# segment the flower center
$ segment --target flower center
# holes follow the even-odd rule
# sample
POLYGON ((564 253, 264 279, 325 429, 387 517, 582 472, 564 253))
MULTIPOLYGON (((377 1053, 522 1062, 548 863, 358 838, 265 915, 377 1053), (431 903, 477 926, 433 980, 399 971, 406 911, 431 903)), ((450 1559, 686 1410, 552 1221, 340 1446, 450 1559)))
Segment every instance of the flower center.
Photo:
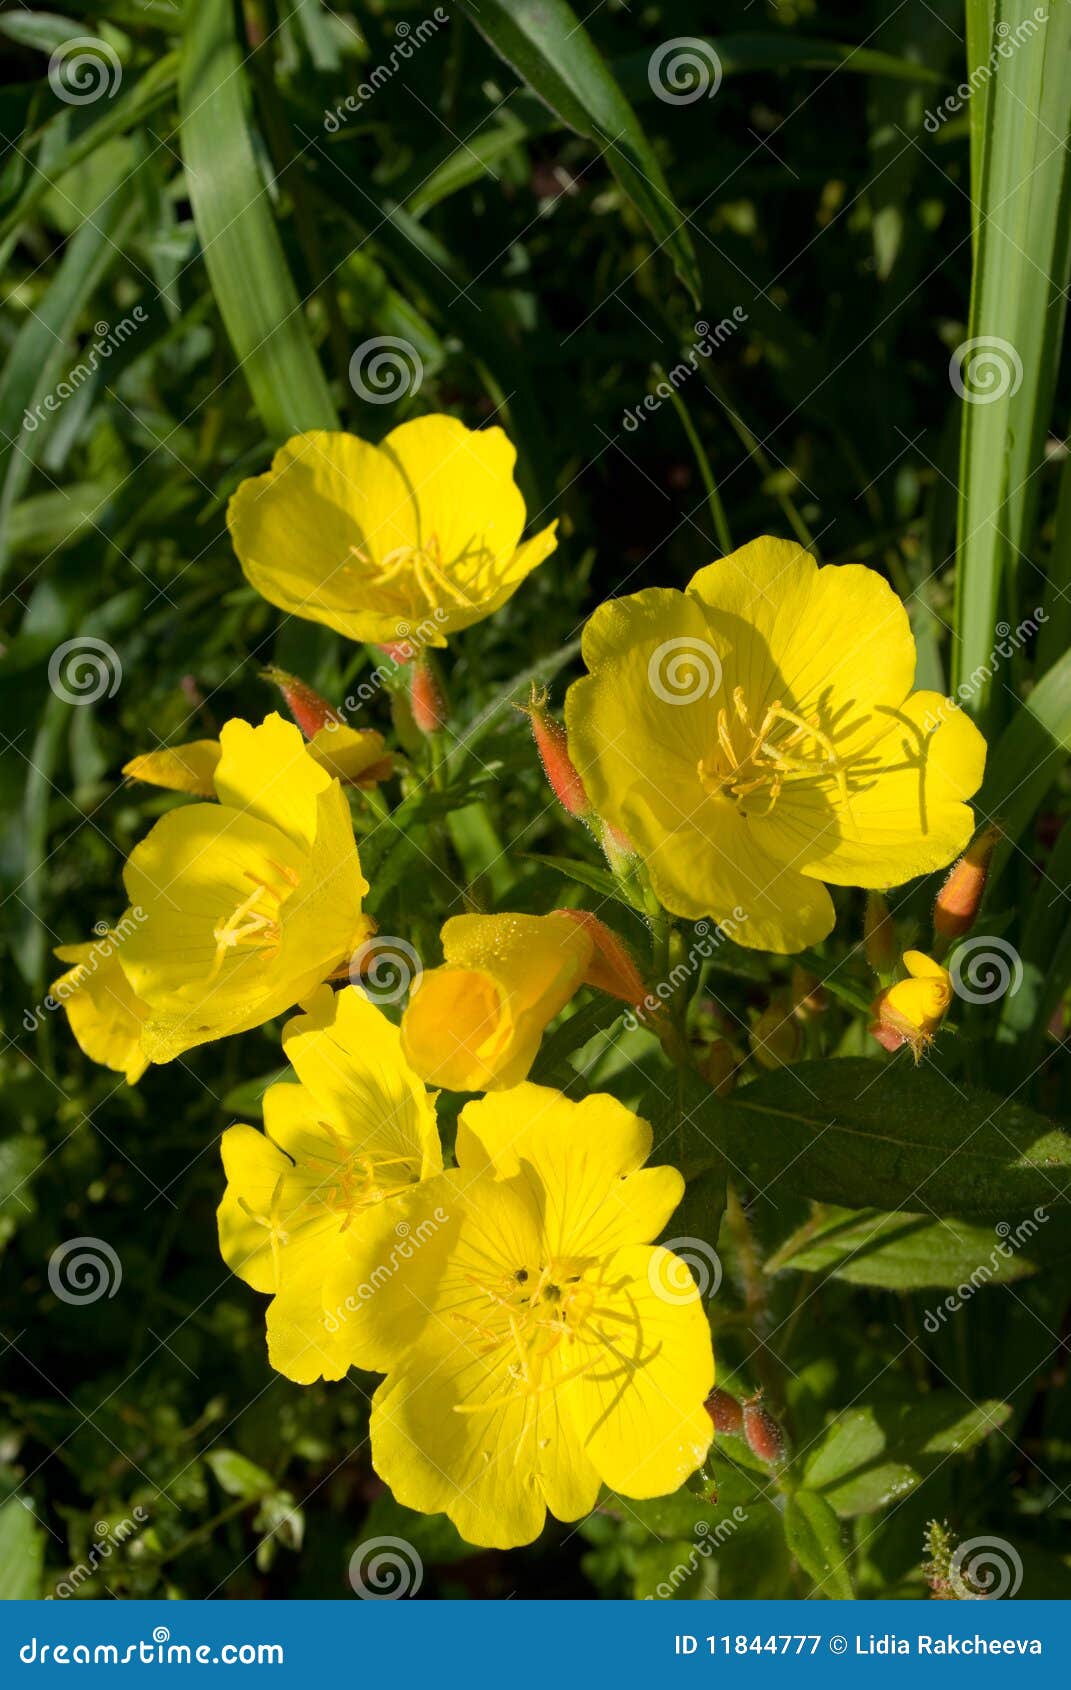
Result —
POLYGON ((506 1390, 480 1403, 454 1405, 455 1413, 472 1413, 495 1409, 509 1403, 517 1394, 533 1397, 587 1371, 598 1356, 570 1370, 544 1378, 547 1360, 562 1346, 566 1351, 578 1339, 595 1307, 595 1294, 583 1277, 584 1261, 559 1259, 540 1264, 538 1268, 521 1266, 491 1282, 467 1275, 488 1305, 479 1317, 454 1312, 451 1318, 479 1353, 506 1363, 506 1390))
POLYGON ((253 884, 253 889, 227 916, 216 923, 213 930, 216 947, 211 979, 218 977, 228 953, 235 953, 242 947, 258 952, 264 961, 271 961, 278 955, 281 943, 280 906, 290 890, 298 885, 298 877, 294 870, 272 861, 271 866, 287 883, 283 889, 248 870, 244 874, 253 884))
MULTIPOLYGON (((437 535, 433 533, 422 545, 399 545, 374 564, 363 547, 351 546, 350 552, 371 574, 376 586, 395 586, 399 578, 409 576, 429 608, 441 605, 445 600, 466 609, 473 609, 473 600, 460 583, 450 577, 443 559, 441 545, 437 535)), ((461 563, 471 554, 482 555, 487 549, 473 537, 456 562, 461 563)))
POLYGON ((757 726, 753 721, 741 686, 734 688, 732 713, 723 707, 717 714, 717 745, 710 756, 701 758, 696 768, 702 785, 709 796, 728 796, 744 814, 770 815, 788 781, 834 776, 845 800, 847 796, 845 771, 830 737, 821 728, 816 714, 807 719, 783 706, 779 699, 770 704, 757 726), (764 803, 761 809, 750 808, 752 798, 764 803))

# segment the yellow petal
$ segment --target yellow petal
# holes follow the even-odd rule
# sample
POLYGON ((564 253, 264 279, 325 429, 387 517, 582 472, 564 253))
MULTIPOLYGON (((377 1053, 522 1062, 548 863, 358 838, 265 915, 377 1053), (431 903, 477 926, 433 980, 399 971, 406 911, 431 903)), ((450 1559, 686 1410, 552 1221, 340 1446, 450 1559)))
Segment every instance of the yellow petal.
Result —
POLYGON ((125 776, 171 790, 209 799, 216 797, 215 774, 221 754, 219 740, 204 739, 173 747, 163 747, 151 752, 140 754, 125 764, 122 771, 125 776))
POLYGON ((306 753, 305 742, 298 728, 272 711, 258 727, 236 718, 225 723, 221 735, 222 754, 214 782, 220 801, 280 829, 293 842, 309 849, 316 834, 318 797, 328 789, 330 776, 306 753))
POLYGON ((291 1167, 290 1161, 264 1133, 243 1122, 229 1128, 222 1136, 220 1147, 228 1187, 216 1212, 222 1258, 233 1272, 258 1291, 275 1292, 277 1282, 276 1259, 272 1250, 271 1217, 279 1184, 291 1167))
POLYGON ((137 923, 134 912, 128 910, 114 928, 95 941, 56 948, 57 959, 74 965, 50 987, 50 996, 64 1006, 75 1041, 91 1060, 124 1075, 132 1086, 142 1077, 149 1060, 142 1047, 141 1037, 148 1012, 131 988, 119 960, 120 948, 137 923))
POLYGON ((712 1439, 712 1423, 702 1404, 715 1383, 709 1325, 698 1293, 664 1298, 654 1287, 680 1284, 678 1269, 668 1278, 663 1260, 669 1252, 632 1245, 611 1255, 601 1267, 596 1308, 582 1331, 580 1348, 586 1365, 562 1390, 585 1452, 607 1485, 627 1496, 645 1498, 672 1493, 702 1464, 712 1439))
POLYGON ((503 1178, 519 1175, 525 1167, 534 1170, 533 1201, 542 1207, 546 1245, 554 1256, 598 1256, 626 1243, 646 1242, 660 1234, 684 1193, 684 1180, 671 1167, 643 1168, 653 1142, 650 1125, 609 1095, 594 1094, 577 1103, 550 1088, 527 1083, 467 1104, 461 1114, 457 1144, 458 1163, 464 1172, 490 1163, 503 1178))
POLYGON ((307 745, 308 754, 330 775, 344 782, 367 788, 390 778, 393 768, 393 757, 387 749, 382 735, 374 730, 354 730, 342 723, 321 728, 307 745))

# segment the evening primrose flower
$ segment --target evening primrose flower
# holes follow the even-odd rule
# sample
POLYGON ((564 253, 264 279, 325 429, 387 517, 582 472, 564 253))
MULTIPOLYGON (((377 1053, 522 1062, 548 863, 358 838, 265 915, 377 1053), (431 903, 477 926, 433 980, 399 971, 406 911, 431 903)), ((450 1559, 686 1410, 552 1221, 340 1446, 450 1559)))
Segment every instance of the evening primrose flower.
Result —
POLYGON ((888 1050, 893 1052, 908 1043, 917 1063, 940 1027, 951 1003, 953 995, 951 976, 943 966, 921 951, 908 950, 902 960, 909 976, 880 992, 872 1007, 873 1021, 868 1031, 888 1050))
POLYGON ((834 906, 824 883, 886 888, 943 866, 961 851, 973 831, 968 799, 981 783, 986 743, 962 711, 948 712, 934 693, 912 692, 917 650, 903 606, 879 574, 857 564, 822 568, 795 543, 764 537, 696 573, 685 592, 655 588, 600 606, 586 626, 582 649, 591 674, 571 687, 565 704, 570 752, 597 813, 624 830, 645 864, 654 892, 667 910, 684 917, 725 919, 737 904, 747 913, 732 929, 737 943, 782 952, 796 951, 825 937, 834 923, 834 906))
POLYGON ((441 934, 445 965, 424 971, 414 985, 401 1025, 403 1049, 411 1065, 429 1083, 456 1091, 483 1091, 514 1086, 528 1074, 545 1028, 579 989, 595 952, 591 936, 572 919, 559 912, 545 916, 510 914, 456 916, 445 922, 441 934))
POLYGON ((347 1255, 372 1209, 383 1200, 442 1170, 442 1160, 432 1099, 402 1056, 397 1028, 352 986, 335 993, 325 985, 307 1001, 306 1012, 286 1023, 282 1044, 299 1083, 275 1083, 264 1094, 264 1133, 244 1123, 230 1127, 220 1146, 228 1184, 217 1214, 221 1253, 232 1270, 256 1290, 273 1294, 266 1318, 270 1362, 277 1370, 299 1383, 343 1377, 350 1362, 339 1344, 340 1321, 323 1303, 323 1282, 347 1255))
POLYGON ((141 1035, 149 1010, 135 997, 119 962, 119 948, 137 920, 133 911, 127 911, 116 926, 93 941, 58 947, 54 953, 59 960, 73 965, 50 987, 50 997, 63 1006, 77 1044, 92 1061, 124 1075, 129 1085, 135 1085, 150 1062, 142 1050, 141 1035))
POLYGON ((457 1167, 375 1210, 329 1294, 344 1304, 347 1285, 376 1283, 374 1296, 351 1299, 343 1337, 357 1366, 388 1374, 374 1396, 370 1423, 373 1466, 403 1505, 423 1512, 448 1514, 465 1540, 506 1549, 537 1538, 548 1510, 562 1521, 578 1520, 594 1507, 601 1483, 633 1499, 672 1493, 702 1463, 711 1442, 712 1424, 703 1406, 714 1382, 710 1329, 696 1285, 684 1261, 652 1243, 684 1193, 682 1176, 670 1167, 643 1168, 653 1142, 649 1125, 611 1097, 597 1094, 575 1104, 551 1089, 525 1084, 466 1105, 458 1127, 457 1167), (371 1278, 399 1224, 425 1240, 398 1272, 377 1282, 371 1278))
POLYGON ((361 872, 347 801, 338 783, 307 755, 299 730, 272 713, 258 728, 238 719, 224 724, 214 782, 219 804, 193 803, 165 814, 132 853, 123 873, 128 895, 146 917, 120 948, 120 963, 134 994, 149 1010, 141 1035, 143 1049, 152 1062, 165 1062, 197 1044, 255 1027, 292 1007, 343 966, 369 935, 370 923, 361 913, 361 897, 369 890, 361 872))
POLYGON ((402 423, 376 447, 350 434, 315 431, 293 437, 276 455, 267 474, 242 482, 230 502, 228 519, 233 545, 247 579, 269 602, 294 615, 321 622, 353 640, 386 644, 417 634, 422 645, 444 646, 448 634, 483 619, 504 604, 527 574, 554 550, 556 522, 522 543, 526 506, 513 478, 515 449, 499 427, 472 431, 452 416, 432 415, 402 423))

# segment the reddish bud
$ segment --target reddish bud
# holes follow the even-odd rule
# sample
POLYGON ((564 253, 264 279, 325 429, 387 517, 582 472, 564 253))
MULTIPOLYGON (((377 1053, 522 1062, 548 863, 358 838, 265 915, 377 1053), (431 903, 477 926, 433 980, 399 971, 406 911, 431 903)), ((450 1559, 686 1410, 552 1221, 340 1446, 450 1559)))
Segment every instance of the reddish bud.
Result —
POLYGON ((400 667, 405 665, 412 661, 416 654, 416 648, 409 640, 402 639, 384 644, 380 647, 391 662, 400 667))
POLYGON ((584 977, 584 984, 601 990, 633 1007, 640 1005, 647 995, 647 989, 629 949, 609 927, 588 911, 573 909, 561 909, 553 912, 569 919, 582 927, 593 944, 592 956, 584 977))
POLYGON ((530 701, 527 706, 516 706, 529 716, 535 743, 548 783, 566 812, 580 820, 591 816, 591 806, 581 777, 570 759, 565 728, 546 711, 547 693, 533 685, 530 701))
POLYGON ((275 666, 270 666, 261 672, 261 677, 277 687, 281 692, 288 709, 307 740, 313 739, 318 732, 328 725, 339 725, 344 719, 326 700, 300 679, 275 666))
POLYGON ((424 656, 411 667, 409 702, 414 723, 422 734, 430 735, 442 728, 448 718, 448 707, 443 690, 429 660, 424 656))
POLYGON ((864 927, 864 951, 867 962, 873 971, 880 976, 890 973, 896 965, 898 955, 895 932, 886 901, 880 892, 871 891, 867 899, 864 927))
POLYGON ((966 852, 952 867, 937 898, 934 911, 934 932, 946 940, 958 939, 971 928, 977 915, 985 888, 993 852, 1003 832, 997 825, 990 825, 977 835, 966 852))
POLYGON ((758 1458, 769 1465, 777 1464, 783 1459, 785 1451, 785 1439, 779 1424, 757 1400, 744 1404, 742 1415, 744 1434, 749 1447, 758 1458))
POLYGON ((743 1433, 744 1413, 740 1403, 725 1390, 715 1387, 703 1405, 712 1420, 716 1434, 739 1436, 743 1433))

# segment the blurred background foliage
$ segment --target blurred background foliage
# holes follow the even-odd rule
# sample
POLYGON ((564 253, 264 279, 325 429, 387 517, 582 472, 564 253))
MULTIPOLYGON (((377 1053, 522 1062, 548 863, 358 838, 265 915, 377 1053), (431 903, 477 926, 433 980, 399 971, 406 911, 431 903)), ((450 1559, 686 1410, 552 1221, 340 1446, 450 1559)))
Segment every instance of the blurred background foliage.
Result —
MULTIPOLYGON (((1063 759, 1019 801, 1021 776, 1069 735, 1062 582, 1071 554, 1057 391, 1068 199, 1059 173, 1032 214, 1051 239, 1023 316, 1044 329, 1006 429, 1027 442, 1031 508, 1011 515, 976 440, 971 499, 997 498, 984 531, 1008 552, 979 560, 956 607, 957 536, 975 546, 950 358, 985 316, 970 170, 1004 204, 987 133, 1023 151, 1038 138, 1014 109, 983 133, 981 97, 929 127, 993 20, 955 0, 728 0, 716 17, 694 0, 601 3, 563 32, 561 6, 194 0, 87 1, 55 13, 15 6, 0 10, 0 242, 6 277, 0 335, 0 566, 3 570, 0 834, 4 935, 0 1245, 0 1595, 57 1593, 82 1596, 350 1596, 349 1555, 384 1534, 408 1539, 426 1567, 422 1596, 682 1595, 805 1596, 852 1550, 824 1594, 923 1595, 926 1521, 947 1518, 955 1538, 997 1532, 1023 1557, 1025 1595, 1066 1595, 1071 1429, 1062 1238, 930 1331, 925 1314, 944 1293, 919 1288, 896 1241, 869 1278, 793 1230, 816 1219, 792 1188, 730 1212, 720 1240, 727 1280, 713 1311, 722 1377, 742 1394, 764 1387, 800 1455, 781 1476, 732 1439, 714 1457, 708 1490, 641 1505, 611 1498, 591 1520, 508 1555, 471 1551, 442 1520, 413 1517, 385 1494, 368 1463, 366 1378, 302 1391, 267 1368, 260 1299, 224 1272, 215 1243, 219 1136, 279 1066, 278 1027, 198 1050, 132 1090, 80 1057, 61 1015, 37 1011, 56 969, 49 952, 120 916, 122 859, 172 799, 122 782, 120 767, 139 748, 213 734, 229 715, 258 719, 275 701, 257 672, 273 661, 340 703, 376 661, 324 628, 283 618, 245 586, 225 533, 226 498, 295 429, 338 424, 371 438, 428 409, 501 423, 515 440, 532 526, 561 515, 560 549, 499 615, 455 640, 445 669, 453 708, 448 792, 413 792, 393 823, 358 802, 377 921, 434 958, 441 918, 468 904, 540 911, 591 893, 543 858, 598 859, 548 799, 516 701, 534 671, 560 701, 584 615, 606 594, 685 582, 699 565, 762 531, 803 537, 827 561, 861 560, 885 571, 907 603, 920 649, 920 683, 942 690, 991 643, 993 619, 1051 603, 1057 629, 1043 658, 1028 641, 985 701, 992 734, 1013 723, 993 806, 1016 815, 989 930, 1018 932, 1028 980, 1008 1024, 979 1016, 940 1058, 949 1076, 1017 1087, 1035 1105, 1066 1115, 1063 1003, 1071 970, 1063 759), (46 1268, 58 1244, 84 1235, 109 1241, 123 1270, 114 1296, 79 1307, 56 1298, 46 1268), (48 685, 49 658, 66 641, 90 637, 118 653, 121 682, 92 704, 72 704, 48 685), (651 86, 651 55, 679 36, 716 48, 722 83, 710 97, 670 102, 651 86), (363 397, 352 361, 381 336, 415 348, 424 376, 387 404, 363 397), (78 36, 93 37, 109 83, 97 98, 72 101, 48 68, 78 36), (661 404, 644 408, 662 373, 715 330, 718 346, 661 404), (1051 667, 1041 748, 1015 712, 1051 667), (448 812, 452 857, 436 868, 424 845, 448 812), (521 26, 537 12, 558 55, 544 57, 521 26), (963 656, 963 617, 983 607, 963 656)), ((610 1086, 645 1106, 650 1049, 609 1035, 605 1008, 585 1004, 546 1045, 536 1077, 610 1086)), ((790 966, 725 947, 704 980, 712 1022, 742 1045, 790 966)), ((847 893, 825 963, 848 956, 820 1048, 865 1057, 860 899, 847 893)), ((1068 78, 1066 54, 1016 97, 1050 124, 1068 78)), ((992 1243, 992 1221, 940 1270, 951 1285, 992 1243)), ((899 905, 904 939, 923 931, 932 885, 899 905)), ((381 689, 355 720, 391 733, 391 697, 381 689)), ((987 284, 1007 305, 1017 280, 991 248, 987 284)), ((1060 134, 1037 162, 1063 171, 1060 134)))

